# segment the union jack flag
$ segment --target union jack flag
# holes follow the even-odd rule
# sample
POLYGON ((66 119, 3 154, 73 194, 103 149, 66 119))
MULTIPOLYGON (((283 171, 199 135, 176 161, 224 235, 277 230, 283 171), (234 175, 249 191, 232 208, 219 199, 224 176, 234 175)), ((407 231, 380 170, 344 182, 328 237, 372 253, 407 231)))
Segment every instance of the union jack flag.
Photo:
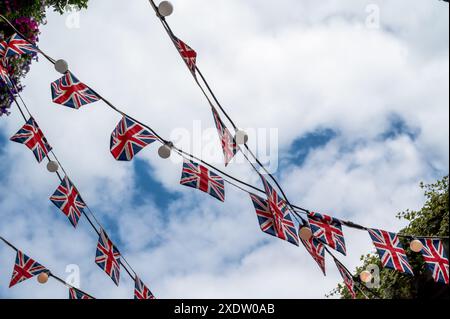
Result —
POLYGON ((66 215, 73 226, 76 227, 86 205, 82 199, 77 189, 69 179, 66 175, 58 188, 50 198, 50 202, 51 201, 66 215))
POLYGON ((116 160, 121 161, 131 161, 136 154, 140 152, 143 148, 156 141, 157 137, 139 124, 127 117, 123 117, 111 135, 110 148, 111 153, 116 160))
POLYGON ((314 238, 315 237, 332 248, 340 252, 344 255, 346 255, 346 251, 345 242, 342 230, 342 225, 340 220, 331 217, 327 215, 312 212, 308 216, 309 221, 314 238))
POLYGON ((263 182, 265 191, 267 196, 267 205, 273 219, 273 223, 277 237, 281 239, 289 241, 298 246, 299 244, 299 240, 298 233, 286 203, 279 195, 275 190, 267 181, 261 174, 260 176, 263 182))
POLYGON ((10 288, 15 285, 35 276, 47 270, 46 268, 26 255, 21 251, 17 251, 16 259, 14 267, 11 281, 9 286, 10 288))
POLYGON ((349 292, 353 299, 356 299, 355 283, 353 277, 345 267, 336 259, 335 258, 335 262, 337 267, 339 271, 349 292))
POLYGON ((5 83, 5 84, 11 88, 13 87, 12 83, 10 79, 9 74, 6 68, 3 64, 3 61, 0 60, 0 77, 1 81, 5 83))
POLYGON ((6 52, 7 42, 3 40, 0 40, 0 59, 4 58, 5 50, 6 52))
POLYGON ((87 300, 94 299, 94 298, 74 288, 70 288, 69 291, 69 299, 74 300, 87 300))
POLYGON ((199 164, 195 163, 191 161, 185 160, 183 166, 182 175, 180 183, 182 185, 198 189, 210 195, 223 202, 224 202, 225 198, 225 194, 224 181, 220 176, 210 171, 205 167, 199 164))
POLYGON ((9 40, 8 40, 4 55, 6 57, 10 57, 18 55, 31 54, 35 54, 39 53, 37 47, 21 37, 17 34, 13 34, 9 40))
POLYGON ((424 239, 419 239, 423 245, 422 254, 428 268, 432 273, 434 280, 441 283, 449 284, 449 261, 445 251, 444 246, 441 240, 437 239, 424 239))
POLYGON ((313 237, 312 237, 307 241, 301 239, 301 241, 307 250, 313 258, 317 263, 322 271, 324 275, 326 275, 325 260, 325 251, 324 246, 320 241, 313 237))
POLYGON ((52 149, 52 148, 48 143, 43 133, 34 119, 30 118, 26 123, 14 136, 10 138, 11 141, 23 144, 27 146, 31 150, 32 150, 36 158, 39 163, 43 160, 52 149))
POLYGON ((185 43, 176 37, 172 36, 174 42, 181 56, 184 60, 189 69, 194 76, 195 76, 196 72, 196 63, 197 53, 190 47, 185 43))
POLYGON ((405 252, 402 245, 399 240, 397 234, 381 230, 373 229, 369 229, 368 231, 377 250, 381 260, 383 267, 394 269, 407 274, 413 275, 413 271, 409 263, 405 252))
POLYGON ((224 155, 225 163, 226 167, 231 161, 236 154, 239 148, 234 138, 224 124, 221 119, 216 109, 212 106, 212 110, 216 127, 218 131, 224 155))
POLYGON ((269 207, 268 201, 265 199, 253 194, 250 194, 253 204, 255 208, 259 224, 262 231, 268 234, 289 242, 297 246, 299 245, 298 234, 295 226, 284 202, 280 202, 279 204, 281 207, 279 209, 281 215, 274 215, 269 207))
POLYGON ((136 276, 135 280, 135 284, 134 299, 139 300, 150 300, 155 299, 155 297, 145 284, 143 283, 141 279, 136 276))
POLYGON ((51 84, 52 98, 54 103, 66 106, 71 108, 78 109, 82 106, 95 102, 100 100, 100 97, 95 93, 86 85, 78 80, 71 72, 68 72, 59 79, 55 81, 51 84))
POLYGON ((120 273, 120 254, 117 248, 116 248, 103 229, 101 229, 99 240, 97 247, 95 262, 104 272, 108 274, 117 286, 119 285, 120 273))

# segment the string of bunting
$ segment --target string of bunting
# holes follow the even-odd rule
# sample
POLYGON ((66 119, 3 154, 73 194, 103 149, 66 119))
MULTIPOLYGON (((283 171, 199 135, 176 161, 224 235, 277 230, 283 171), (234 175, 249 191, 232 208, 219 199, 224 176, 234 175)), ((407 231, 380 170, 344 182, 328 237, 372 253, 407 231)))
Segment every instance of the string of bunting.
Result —
MULTIPOLYGON (((61 183, 50 198, 50 200, 69 220, 72 225, 76 228, 81 215, 85 216, 91 226, 99 236, 96 252, 95 263, 109 276, 118 287, 120 278, 120 268, 121 266, 135 283, 134 295, 135 299, 155 299, 155 296, 136 274, 136 273, 109 237, 105 229, 100 223, 93 212, 85 202, 56 155, 53 150, 26 104, 18 92, 16 86, 6 73, 5 78, 1 78, 7 85, 10 93, 26 124, 9 140, 26 145, 33 153, 37 161, 41 163, 46 157, 48 161, 47 168, 51 173, 56 173, 61 183), (28 116, 26 115, 15 96, 18 96, 28 116), (58 170, 59 166, 65 175, 63 178, 58 170), (95 226, 91 218, 93 218, 98 227, 95 226), (85 209, 90 213, 91 217, 86 213, 85 209)), ((19 56, 25 54, 32 54, 41 53, 50 61, 55 61, 34 46, 18 32, 7 41, 2 42, 0 46, 2 55, 0 57, 0 65, 5 65, 9 57, 19 56)), ((0 14, 0 17, 15 29, 11 23, 0 14)), ((68 85, 74 85, 72 82, 68 85)), ((81 89, 80 85, 77 89, 81 89)))
POLYGON ((69 284, 54 274, 46 267, 45 267, 33 259, 17 248, 7 240, 0 235, 0 240, 7 246, 16 252, 16 257, 13 272, 9 286, 11 288, 16 285, 36 276, 37 276, 37 281, 41 284, 45 284, 50 277, 55 279, 58 282, 69 288, 69 299, 78 299, 80 300, 95 299, 95 298, 81 290, 69 284))
MULTIPOLYGON (((377 229, 371 229, 352 222, 341 220, 327 215, 311 212, 298 206, 290 204, 276 180, 271 174, 267 174, 277 186, 284 197, 279 196, 276 190, 251 162, 243 151, 242 153, 260 176, 265 190, 259 189, 225 173, 212 165, 178 148, 170 142, 163 139, 150 127, 138 121, 121 111, 87 85, 79 81, 69 70, 67 62, 63 60, 55 61, 33 45, 31 51, 42 53, 64 76, 51 84, 53 102, 76 109, 91 103, 102 100, 111 108, 122 115, 122 119, 112 133, 110 147, 112 156, 119 161, 131 161, 138 152, 157 140, 164 145, 158 151, 161 157, 168 158, 171 150, 184 158, 182 173, 181 184, 205 192, 221 201, 225 200, 225 182, 249 193, 255 208, 262 231, 298 246, 300 240, 325 274, 325 250, 332 257, 342 275, 347 288, 355 296, 355 283, 359 283, 360 278, 353 276, 330 251, 328 247, 346 256, 346 247, 341 225, 367 231, 373 242, 384 266, 413 276, 413 273, 399 238, 406 237, 412 239, 411 249, 416 252, 421 252, 436 281, 448 284, 448 258, 443 248, 442 239, 447 238, 401 235, 377 229), (266 195, 266 199, 250 192, 247 188, 266 195), (292 216, 298 221, 298 227, 294 222, 292 216), (306 215, 306 220, 299 214, 306 215)), ((162 23, 211 106, 215 123, 218 130, 224 153, 226 167, 241 148, 237 145, 243 145, 263 170, 267 171, 246 145, 248 137, 244 132, 239 130, 221 106, 196 64, 197 53, 174 35, 161 12, 168 2, 164 0, 158 8, 152 0, 149 0, 162 23), (223 123, 217 110, 197 79, 197 72, 220 109, 232 124, 236 134, 233 136, 223 123)), ((33 150, 38 161, 44 157, 52 150, 45 146, 46 140, 36 123, 32 123, 27 132, 33 132, 33 150)), ((19 131, 17 136, 11 139, 25 144, 30 141, 21 141, 20 136, 25 133, 19 131)), ((75 227, 80 214, 78 218, 68 217, 75 227)), ((31 43, 22 37, 28 50, 31 43)), ((13 86, 6 75, 4 82, 13 86)), ((65 182, 64 189, 69 181, 66 174, 65 182)), ((4 43, 5 51, 8 51, 8 43, 4 43)), ((16 37, 21 35, 16 29, 16 37)))

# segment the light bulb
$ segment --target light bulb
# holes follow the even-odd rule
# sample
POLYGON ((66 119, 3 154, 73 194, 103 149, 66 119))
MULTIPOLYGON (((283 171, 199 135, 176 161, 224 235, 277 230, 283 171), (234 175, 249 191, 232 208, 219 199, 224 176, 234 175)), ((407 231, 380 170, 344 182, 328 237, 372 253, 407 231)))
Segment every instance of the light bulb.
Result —
POLYGON ((160 157, 164 159, 168 159, 171 155, 171 145, 169 144, 164 144, 158 149, 158 153, 160 157))
POLYGON ((423 247, 423 245, 421 241, 417 239, 416 239, 412 241, 411 240, 410 247, 413 252, 414 252, 418 253, 422 251, 423 247))
POLYGON ((49 276, 50 275, 46 272, 43 272, 38 275, 37 279, 40 284, 44 284, 48 282, 49 276))
POLYGON ((371 282, 373 278, 373 276, 370 271, 365 270, 360 273, 360 278, 362 282, 367 283, 371 282))
POLYGON ((173 5, 168 1, 162 1, 159 6, 158 9, 159 14, 164 17, 170 16, 173 13, 174 9, 173 5))
POLYGON ((57 71, 62 74, 65 74, 69 69, 68 63, 65 60, 61 59, 57 61, 56 61, 54 66, 56 70, 57 71))
POLYGON ((242 145, 247 143, 248 141, 248 135, 245 131, 241 130, 236 131, 235 140, 238 145, 242 145))
POLYGON ((59 167, 58 163, 54 161, 49 161, 47 165, 47 170, 52 173, 54 173, 58 171, 59 167))
POLYGON ((305 241, 309 241, 310 240, 312 236, 312 232, 310 228, 308 226, 304 226, 300 228, 299 236, 300 238, 305 241))

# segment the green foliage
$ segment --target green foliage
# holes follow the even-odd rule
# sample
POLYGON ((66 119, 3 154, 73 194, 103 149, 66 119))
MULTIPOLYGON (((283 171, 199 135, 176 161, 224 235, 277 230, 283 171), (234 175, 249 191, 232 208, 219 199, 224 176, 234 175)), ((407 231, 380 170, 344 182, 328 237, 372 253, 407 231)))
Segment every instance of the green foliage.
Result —
MULTIPOLYGON (((421 183, 420 187, 424 190, 426 201, 423 207, 417 211, 408 210, 397 215, 397 218, 409 221, 409 225, 400 231, 399 234, 410 235, 433 236, 449 236, 449 176, 447 176, 433 184, 425 184, 421 183)), ((369 297, 376 297, 388 299, 405 299, 418 298, 420 294, 419 288, 423 282, 429 282, 430 275, 420 253, 415 253, 410 250, 409 245, 409 239, 400 239, 406 250, 407 255, 414 272, 415 276, 409 276, 393 270, 383 269, 377 254, 370 254, 361 257, 362 265, 355 270, 357 275, 367 268, 368 265, 378 265, 380 272, 380 287, 376 289, 372 289, 373 294, 364 289, 365 294, 369 297)), ((339 295, 344 299, 350 299, 351 297, 345 285, 339 284, 337 288, 330 293, 329 296, 339 295)), ((366 298, 359 290, 357 297, 362 299, 366 298)), ((432 283, 438 289, 442 289, 442 285, 432 283)))

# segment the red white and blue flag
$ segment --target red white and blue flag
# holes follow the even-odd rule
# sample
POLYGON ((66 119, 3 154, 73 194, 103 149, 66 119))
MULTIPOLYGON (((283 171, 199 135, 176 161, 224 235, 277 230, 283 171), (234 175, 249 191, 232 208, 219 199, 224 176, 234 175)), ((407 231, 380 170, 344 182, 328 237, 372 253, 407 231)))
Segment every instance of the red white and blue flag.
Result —
POLYGON ((301 241, 314 260, 316 261, 322 271, 324 275, 326 275, 325 260, 325 251, 324 246, 320 241, 313 237, 312 237, 307 241, 301 239, 301 241))
POLYGON ((251 199, 255 208, 259 224, 262 231, 268 234, 289 242, 297 246, 299 245, 298 233, 284 202, 279 202, 278 210, 280 215, 274 215, 270 208, 267 200, 259 196, 252 194, 250 194, 251 199))
POLYGON ((348 290, 348 291, 353 299, 356 299, 355 283, 353 277, 345 267, 336 259, 334 259, 337 267, 341 275, 348 290))
POLYGON ((7 42, 3 40, 0 40, 0 59, 3 59, 4 57, 5 51, 6 53, 7 42))
POLYGON ((47 270, 46 268, 26 255, 21 251, 17 251, 16 259, 14 267, 11 281, 9 286, 10 288, 15 285, 35 276, 47 270))
POLYGON ((149 289, 142 281, 139 277, 136 276, 135 281, 134 299, 139 300, 150 300, 155 299, 155 297, 149 289))
POLYGON ((267 205, 273 219, 273 223, 277 237, 281 239, 289 241, 298 246, 299 244, 299 239, 297 230, 285 201, 268 182, 261 174, 260 176, 262 180, 267 197, 267 205))
POLYGON ((346 249, 344 237, 342 229, 341 221, 328 215, 316 213, 312 212, 313 213, 308 214, 309 223, 314 237, 315 237, 330 247, 340 252, 344 255, 346 255, 346 249))
POLYGON ((11 37, 6 43, 6 47, 4 50, 4 56, 6 57, 19 56, 27 54, 31 54, 34 55, 38 53, 38 51, 37 47, 21 37, 17 34, 15 34, 11 36, 11 37))
POLYGON ((185 43, 176 37, 172 35, 172 38, 175 44, 175 45, 186 64, 193 75, 195 76, 196 72, 196 63, 197 53, 190 47, 185 43))
POLYGON ((77 189, 76 188, 67 176, 65 176, 60 185, 54 193, 49 199, 64 213, 74 227, 76 227, 86 205, 82 199, 77 189))
POLYGON ((114 158, 119 161, 131 161, 135 155, 148 145, 156 141, 157 137, 140 124, 127 117, 124 116, 112 133, 110 143, 110 151, 114 158))
POLYGON ((413 271, 409 263, 405 252, 397 234, 388 232, 383 230, 373 229, 369 229, 368 231, 373 242, 377 250, 379 256, 381 260, 383 267, 394 269, 400 272, 409 274, 413 276, 413 271))
POLYGON ((13 85, 9 76, 9 74, 5 66, 4 65, 2 60, 0 60, 0 77, 1 81, 5 83, 5 84, 11 88, 13 88, 13 85))
POLYGON ((225 198, 225 193, 224 180, 220 176, 209 170, 205 167, 199 164, 195 163, 191 161, 185 160, 183 164, 182 176, 181 179, 180 184, 185 186, 194 188, 202 191, 210 195, 223 202, 224 202, 225 198))
POLYGON ((212 106, 212 110, 215 123, 219 136, 224 155, 225 163, 226 167, 231 161, 236 154, 238 152, 239 148, 234 138, 221 119, 216 109, 212 106))
POLYGON ((97 246, 95 262, 106 274, 108 274, 117 286, 119 285, 120 273, 120 254, 118 250, 114 245, 107 235, 103 229, 101 229, 98 244, 97 246))
POLYGON ((429 270, 430 270, 435 281, 449 285, 449 261, 442 242, 440 239, 427 239, 423 238, 419 240, 423 243, 423 248, 421 252, 429 270))
POLYGON ((54 103, 66 106, 71 108, 78 109, 82 106, 95 102, 100 100, 100 97, 86 85, 78 80, 71 72, 66 72, 61 78, 55 81, 51 84, 52 98, 54 103))
POLYGON ((94 298, 74 288, 70 288, 69 291, 69 299, 74 300, 87 300, 94 299, 94 298))
POLYGON ((26 145, 30 150, 32 150, 36 158, 39 163, 43 160, 52 149, 52 148, 48 143, 43 133, 34 119, 30 118, 26 123, 14 136, 10 138, 11 141, 26 145))

